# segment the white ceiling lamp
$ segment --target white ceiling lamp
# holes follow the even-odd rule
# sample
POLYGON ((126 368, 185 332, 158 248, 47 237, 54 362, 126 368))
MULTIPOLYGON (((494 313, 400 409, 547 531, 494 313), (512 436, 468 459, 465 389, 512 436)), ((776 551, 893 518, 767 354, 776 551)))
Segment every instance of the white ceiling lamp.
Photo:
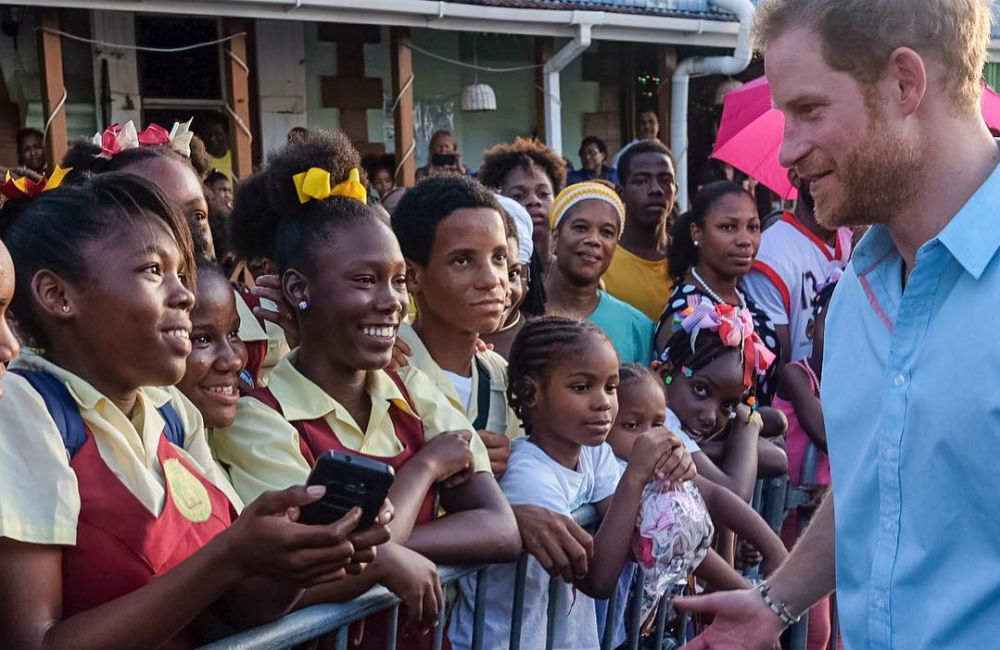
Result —
POLYGON ((478 57, 476 49, 477 34, 473 33, 473 51, 475 71, 474 83, 463 87, 460 100, 461 110, 469 112, 497 111, 497 101, 495 91, 490 85, 478 82, 478 57))

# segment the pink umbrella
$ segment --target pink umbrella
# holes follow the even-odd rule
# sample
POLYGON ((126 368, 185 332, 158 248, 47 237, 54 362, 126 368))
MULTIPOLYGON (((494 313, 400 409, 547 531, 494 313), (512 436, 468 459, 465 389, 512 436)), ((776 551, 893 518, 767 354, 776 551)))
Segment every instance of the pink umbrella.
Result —
MULTIPOLYGON (((784 115, 771 105, 770 90, 765 77, 760 77, 727 94, 725 100, 722 117, 712 157, 728 163, 759 181, 783 198, 796 198, 797 192, 788 180, 787 170, 778 163, 778 152, 782 142, 784 123, 784 115)), ((1000 130, 1000 95, 984 83, 981 106, 984 119, 991 129, 1000 130)))

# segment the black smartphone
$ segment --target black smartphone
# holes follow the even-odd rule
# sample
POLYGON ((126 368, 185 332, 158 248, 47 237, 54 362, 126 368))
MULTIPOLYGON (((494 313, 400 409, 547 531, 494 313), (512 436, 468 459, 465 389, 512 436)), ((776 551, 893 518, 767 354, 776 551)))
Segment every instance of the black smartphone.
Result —
POLYGON ((457 160, 457 155, 452 153, 453 154, 432 154, 430 161, 433 166, 443 167, 446 166, 454 166, 457 160))
POLYGON ((302 507, 299 521, 306 524, 329 524, 343 517, 354 507, 361 507, 362 513, 357 530, 369 527, 374 523, 379 511, 387 497, 394 478, 394 469, 385 463, 354 454, 337 451, 328 451, 319 456, 307 480, 307 485, 324 485, 327 489, 322 499, 302 507))

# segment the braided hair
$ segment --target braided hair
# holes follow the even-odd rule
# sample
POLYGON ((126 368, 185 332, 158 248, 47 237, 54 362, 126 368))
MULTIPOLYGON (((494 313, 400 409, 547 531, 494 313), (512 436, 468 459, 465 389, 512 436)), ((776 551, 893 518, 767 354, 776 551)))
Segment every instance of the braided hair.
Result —
POLYGON ((531 433, 530 419, 526 417, 528 405, 535 401, 535 386, 545 381, 553 368, 562 360, 568 359, 598 338, 611 345, 611 341, 601 328, 588 321, 555 316, 543 316, 528 320, 513 342, 509 358, 507 395, 509 405, 521 420, 527 434, 531 433))
POLYGON ((663 386, 657 379, 653 371, 645 365, 638 363, 630 363, 622 365, 619 369, 619 391, 621 391, 623 386, 639 381, 645 380, 652 381, 662 390, 663 386))

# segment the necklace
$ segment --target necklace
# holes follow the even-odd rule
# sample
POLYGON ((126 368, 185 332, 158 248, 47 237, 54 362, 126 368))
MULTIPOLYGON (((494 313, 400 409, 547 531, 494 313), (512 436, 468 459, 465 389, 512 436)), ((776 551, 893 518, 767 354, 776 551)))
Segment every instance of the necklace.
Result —
MULTIPOLYGON (((728 304, 727 301, 723 300, 707 283, 699 274, 695 267, 691 267, 691 273, 693 278, 715 303, 720 304, 728 304)), ((737 289, 734 289, 739 300, 739 305, 740 309, 746 309, 746 302, 741 292, 737 289)))

